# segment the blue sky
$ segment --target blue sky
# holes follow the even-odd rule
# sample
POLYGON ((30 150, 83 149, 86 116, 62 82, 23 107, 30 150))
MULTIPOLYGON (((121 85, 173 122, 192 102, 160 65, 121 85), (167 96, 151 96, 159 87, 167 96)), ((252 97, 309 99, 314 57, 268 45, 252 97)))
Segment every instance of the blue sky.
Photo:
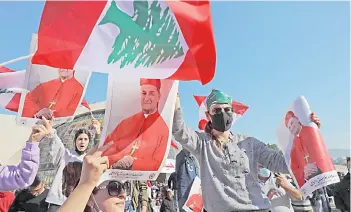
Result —
MULTIPOLYGON (((185 121, 191 126, 196 128, 198 119, 197 106, 191 95, 207 95, 212 88, 223 90, 235 99, 251 107, 239 122, 233 127, 233 131, 247 134, 256 137, 266 143, 276 143, 275 130, 286 109, 297 96, 304 95, 309 102, 313 111, 317 113, 323 123, 322 133, 329 148, 349 148, 350 142, 350 9, 349 2, 213 2, 212 11, 217 50, 217 70, 216 75, 212 82, 204 86, 197 82, 180 82, 180 89, 181 101, 185 116, 185 121)), ((0 63, 24 55, 28 54, 31 34, 37 31, 44 2, 0 2, 0 25, 2 29, 0 36, 0 63)), ((103 74, 93 74, 86 95, 88 102, 95 102, 105 100, 107 76, 103 74)), ((26 60, 9 66, 17 70, 26 69, 26 60)), ((7 110, 0 109, 0 113, 10 114, 7 110)))

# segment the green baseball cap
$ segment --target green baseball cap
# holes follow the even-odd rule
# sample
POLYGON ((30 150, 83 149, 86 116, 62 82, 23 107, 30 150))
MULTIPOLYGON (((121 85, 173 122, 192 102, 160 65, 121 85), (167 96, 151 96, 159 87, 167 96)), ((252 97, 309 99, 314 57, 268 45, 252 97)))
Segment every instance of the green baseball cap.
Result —
POLYGON ((227 104, 232 105, 232 99, 226 94, 225 93, 218 90, 213 89, 209 95, 206 99, 206 104, 207 110, 209 110, 212 104, 227 104))

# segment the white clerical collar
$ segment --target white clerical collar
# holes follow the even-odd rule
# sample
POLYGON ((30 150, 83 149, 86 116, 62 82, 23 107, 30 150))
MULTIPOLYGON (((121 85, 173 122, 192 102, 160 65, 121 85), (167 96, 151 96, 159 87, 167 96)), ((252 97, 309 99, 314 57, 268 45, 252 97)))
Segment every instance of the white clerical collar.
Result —
POLYGON ((145 114, 143 113, 145 118, 146 118, 150 115, 154 114, 157 110, 156 109, 153 113, 145 114))

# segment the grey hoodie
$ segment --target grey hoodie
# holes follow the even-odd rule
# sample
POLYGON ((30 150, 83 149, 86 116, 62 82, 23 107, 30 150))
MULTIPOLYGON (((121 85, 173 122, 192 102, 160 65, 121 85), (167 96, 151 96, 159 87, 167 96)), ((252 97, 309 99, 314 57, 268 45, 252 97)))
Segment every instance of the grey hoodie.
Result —
POLYGON ((248 137, 238 134, 234 134, 230 137, 230 141, 222 152, 219 150, 212 139, 212 135, 202 132, 197 132, 187 127, 183 121, 181 109, 175 111, 172 130, 174 138, 195 156, 200 164, 200 168, 204 206, 207 211, 212 212, 218 211, 222 212, 239 211, 265 210, 269 209, 270 205, 269 201, 261 189, 258 178, 258 170, 257 163, 261 164, 268 169, 274 172, 285 173, 289 173, 288 168, 285 162, 283 155, 269 148, 262 142, 252 137, 248 137))

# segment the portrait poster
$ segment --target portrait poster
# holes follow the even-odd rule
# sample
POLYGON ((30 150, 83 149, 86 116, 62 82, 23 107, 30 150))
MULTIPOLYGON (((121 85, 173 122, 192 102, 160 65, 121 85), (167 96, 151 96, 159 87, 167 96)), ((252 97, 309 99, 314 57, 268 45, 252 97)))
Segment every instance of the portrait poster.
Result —
POLYGON ((113 145, 102 155, 108 157, 109 161, 110 167, 101 178, 101 182, 112 179, 121 180, 155 180, 162 169, 167 157, 170 148, 172 124, 173 120, 175 104, 178 88, 178 81, 168 80, 137 78, 139 77, 129 77, 124 74, 115 73, 109 75, 107 102, 105 119, 100 146, 113 141, 113 145))
MULTIPOLYGON (((21 95, 19 110, 17 117, 17 124, 32 126, 41 123, 41 116, 48 118, 54 117, 54 125, 73 120, 74 115, 77 108, 80 104, 84 96, 88 82, 90 78, 91 72, 88 72, 50 67, 42 65, 32 65, 29 61, 25 75, 24 89, 26 90, 25 95, 21 95)), ((37 36, 33 35, 30 49, 30 53, 32 53, 36 50, 37 36)))
POLYGON ((186 212, 201 212, 203 208, 202 192, 201 181, 199 177, 195 177, 187 200, 184 205, 183 208, 186 212))
POLYGON ((296 184, 300 190, 304 198, 312 194, 313 191, 322 187, 339 182, 339 178, 333 164, 325 143, 318 127, 311 119, 311 110, 309 105, 304 96, 299 96, 292 104, 285 113, 280 124, 278 126, 277 130, 278 146, 283 152, 287 164, 296 184))

